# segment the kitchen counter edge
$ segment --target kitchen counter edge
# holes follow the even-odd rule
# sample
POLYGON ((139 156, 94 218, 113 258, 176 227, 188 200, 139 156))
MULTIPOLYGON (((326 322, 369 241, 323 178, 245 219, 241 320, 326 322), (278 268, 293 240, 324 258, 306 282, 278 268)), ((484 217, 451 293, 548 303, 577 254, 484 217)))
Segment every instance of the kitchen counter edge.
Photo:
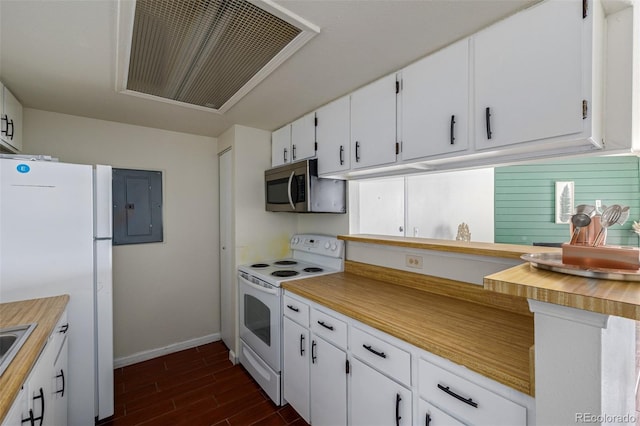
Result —
POLYGON ((434 239, 411 237, 400 237, 383 235, 363 234, 352 234, 348 235, 339 235, 338 238, 345 241, 372 244, 430 250, 475 255, 506 258, 513 259, 520 259, 520 255, 531 253, 538 253, 561 252, 560 248, 553 247, 537 246, 496 243, 474 242, 434 239))

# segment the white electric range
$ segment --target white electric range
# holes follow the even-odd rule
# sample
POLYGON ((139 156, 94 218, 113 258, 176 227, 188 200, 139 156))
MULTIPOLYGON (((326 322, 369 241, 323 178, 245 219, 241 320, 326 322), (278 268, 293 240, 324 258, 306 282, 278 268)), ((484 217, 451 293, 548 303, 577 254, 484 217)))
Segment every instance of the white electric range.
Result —
POLYGON ((240 362, 277 405, 283 405, 281 378, 282 366, 282 283, 289 280, 298 280, 342 271, 344 266, 344 242, 334 237, 324 235, 302 234, 293 236, 290 241, 291 257, 239 266, 238 283, 240 338, 240 362))

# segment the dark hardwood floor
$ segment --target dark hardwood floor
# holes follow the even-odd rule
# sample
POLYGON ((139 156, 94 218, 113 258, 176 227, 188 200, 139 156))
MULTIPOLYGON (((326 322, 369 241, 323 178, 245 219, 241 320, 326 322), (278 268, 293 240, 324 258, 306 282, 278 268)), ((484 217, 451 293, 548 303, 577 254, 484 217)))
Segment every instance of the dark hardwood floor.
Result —
POLYGON ((228 359, 228 350, 221 341, 171 354, 115 370, 115 413, 112 418, 99 422, 98 426, 175 425, 210 426, 257 425, 272 426, 289 425, 302 426, 308 424, 288 405, 279 408, 266 395, 241 365, 233 365, 228 359))

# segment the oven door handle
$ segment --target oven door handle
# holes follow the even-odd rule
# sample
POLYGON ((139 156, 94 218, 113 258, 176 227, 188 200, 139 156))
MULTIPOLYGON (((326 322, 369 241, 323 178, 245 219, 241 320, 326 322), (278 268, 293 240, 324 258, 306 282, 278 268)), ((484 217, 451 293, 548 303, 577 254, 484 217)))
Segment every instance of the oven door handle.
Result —
POLYGON ((240 280, 247 285, 261 292, 270 294, 278 296, 278 289, 274 287, 275 288, 267 288, 253 283, 249 281, 240 275, 239 276, 240 280))
POLYGON ((295 175, 295 171, 293 171, 290 176, 288 182, 288 189, 287 187, 288 193, 288 198, 292 209, 295 210, 295 206, 293 202, 292 195, 292 182, 295 175))

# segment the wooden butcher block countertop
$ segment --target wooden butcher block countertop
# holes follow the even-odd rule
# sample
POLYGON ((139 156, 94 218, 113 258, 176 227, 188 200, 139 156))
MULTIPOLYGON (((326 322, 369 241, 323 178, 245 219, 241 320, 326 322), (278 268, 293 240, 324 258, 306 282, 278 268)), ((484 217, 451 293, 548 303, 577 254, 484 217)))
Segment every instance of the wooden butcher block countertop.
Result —
POLYGON ((0 423, 3 421, 20 389, 26 379, 39 356, 60 317, 64 311, 69 299, 68 295, 60 296, 0 304, 0 328, 33 323, 38 323, 33 331, 0 378, 0 423))
POLYGON ((640 320, 640 282, 623 281, 588 278, 561 273, 538 269, 527 263, 495 273, 484 278, 484 287, 489 290, 507 295, 517 296, 584 310, 633 319, 640 320))
POLYGON ((533 395, 532 370, 530 363, 530 349, 534 342, 533 318, 526 308, 526 298, 500 299, 500 294, 495 302, 503 308, 492 306, 492 295, 481 287, 397 270, 347 261, 345 265, 345 272, 284 282, 283 288, 398 338, 425 350, 452 361, 524 393, 533 395))

